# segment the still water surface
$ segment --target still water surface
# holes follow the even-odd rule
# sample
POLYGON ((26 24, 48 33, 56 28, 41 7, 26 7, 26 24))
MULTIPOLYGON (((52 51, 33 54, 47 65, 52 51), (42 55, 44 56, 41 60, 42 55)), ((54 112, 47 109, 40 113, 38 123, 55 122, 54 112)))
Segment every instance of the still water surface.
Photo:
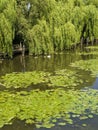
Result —
MULTIPOLYGON (((36 57, 28 56, 22 57, 21 55, 14 57, 14 59, 13 60, 7 59, 2 61, 2 63, 0 63, 0 75, 3 75, 7 73, 16 72, 23 72, 37 70, 52 72, 58 70, 64 69, 66 68, 70 68, 70 63, 80 60, 84 59, 84 60, 93 58, 93 56, 85 56, 77 55, 75 51, 75 54, 74 52, 72 53, 61 54, 53 55, 49 56, 51 57, 43 56, 36 57)), ((74 125, 58 126, 57 124, 56 126, 49 129, 50 130, 98 130, 98 116, 94 116, 94 118, 81 121, 75 120, 75 121, 74 125), (87 125, 86 128, 80 125, 84 123, 88 124, 87 125)), ((0 128, 0 130, 38 130, 34 125, 28 125, 21 121, 17 120, 16 119, 12 125, 6 125, 2 128, 0 128)), ((83 86, 80 86, 80 89, 83 89, 85 87, 90 87, 96 89, 98 89, 98 78, 92 78, 89 76, 89 72, 84 72, 79 70, 79 73, 83 75, 83 79, 84 81, 83 86), (85 79, 86 80, 90 81, 87 83, 85 83, 85 79)), ((40 128, 39 130, 48 130, 45 128, 40 128)))

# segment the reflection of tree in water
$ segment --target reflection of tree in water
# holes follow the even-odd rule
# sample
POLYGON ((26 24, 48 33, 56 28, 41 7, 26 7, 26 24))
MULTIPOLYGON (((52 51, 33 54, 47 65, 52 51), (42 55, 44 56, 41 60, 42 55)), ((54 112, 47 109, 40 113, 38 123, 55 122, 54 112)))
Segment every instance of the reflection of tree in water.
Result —
POLYGON ((6 59, 7 60, 3 60, 1 64, 0 62, 0 75, 4 75, 4 74, 13 72, 14 71, 13 62, 12 60, 6 59))
POLYGON ((25 124, 25 122, 24 121, 16 120, 15 120, 12 125, 6 125, 2 128, 0 128, 0 130, 35 130, 35 126, 33 124, 31 125, 25 124))
POLYGON ((26 69, 25 64, 25 57, 24 56, 20 56, 20 62, 22 66, 21 69, 22 67, 22 72, 25 72, 25 67, 26 69))
POLYGON ((3 63, 0 63, 0 75, 3 75, 7 73, 17 72, 21 72, 21 71, 25 72, 25 57, 23 57, 20 55, 13 58, 13 60, 11 59, 5 59, 1 62, 3 63))

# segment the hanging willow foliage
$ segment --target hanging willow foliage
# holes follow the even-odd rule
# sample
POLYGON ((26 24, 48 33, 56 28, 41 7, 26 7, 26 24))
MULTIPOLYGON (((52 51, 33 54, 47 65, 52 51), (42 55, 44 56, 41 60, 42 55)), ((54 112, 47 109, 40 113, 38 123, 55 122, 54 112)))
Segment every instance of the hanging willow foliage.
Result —
POLYGON ((31 30, 30 29, 28 33, 29 37, 28 35, 30 41, 29 42, 29 48, 30 54, 36 54, 34 55, 41 54, 48 54, 52 52, 53 51, 53 47, 49 34, 50 36, 49 28, 45 20, 40 20, 42 21, 39 21, 37 25, 35 25, 31 30))
POLYGON ((21 42, 26 45, 29 49, 29 53, 34 55, 47 54, 63 51, 66 49, 72 48, 75 44, 80 43, 81 38, 85 39, 83 40, 85 41, 88 37, 90 41, 94 38, 94 39, 98 39, 98 1, 96 0, 42 0, 20 0, 22 1, 16 0, 0 0, 0 19, 1 17, 0 26, 0 52, 2 52, 11 56, 12 56, 12 48, 13 38, 15 42, 15 43, 19 42, 18 45, 21 42))
POLYGON ((29 45, 30 47, 30 53, 35 54, 43 54, 52 53, 56 51, 63 51, 65 49, 69 48, 75 44, 76 44, 79 38, 77 38, 78 34, 77 30, 75 28, 74 24, 72 24, 72 14, 71 12, 74 7, 74 4, 70 3, 65 4, 64 6, 61 1, 56 3, 55 4, 54 8, 52 8, 51 12, 50 12, 48 17, 47 15, 47 19, 44 15, 43 19, 39 20, 41 21, 37 23, 29 33, 31 40, 29 45))
POLYGON ((9 53, 12 51, 10 50, 12 47, 12 31, 10 23, 5 17, 4 15, 1 15, 0 29, 1 36, 0 40, 1 44, 1 51, 4 53, 9 53))
POLYGON ((84 16, 83 21, 82 34, 81 35, 86 39, 88 36, 91 41, 92 39, 93 35, 96 39, 98 36, 95 36, 98 31, 97 32, 96 27, 98 23, 98 11, 94 5, 88 5, 83 8, 84 16))
POLYGON ((10 55, 8 56, 12 57, 12 43, 14 36, 14 30, 15 32, 14 26, 16 14, 15 11, 15 2, 14 0, 10 1, 12 0, 7 1, 9 0, 0 0, 0 9, 3 9, 1 10, 0 11, 0 20, 1 18, 0 23, 0 52, 4 53, 4 55, 10 55))
MULTIPOLYGON (((29 32, 31 40, 29 45, 30 47, 30 53, 36 54, 51 53, 57 51, 62 51, 68 48, 70 48, 74 45, 78 43, 79 43, 81 38, 87 39, 89 37, 90 40, 92 40, 92 37, 98 38, 97 28, 98 20, 97 22, 98 16, 98 9, 94 6, 96 5, 88 5, 82 0, 73 0, 67 1, 63 0, 53 1, 53 3, 54 7, 51 6, 51 1, 49 4, 49 1, 47 0, 45 1, 48 1, 47 10, 50 9, 49 7, 51 7, 51 10, 47 11, 47 17, 43 12, 45 12, 46 8, 46 5, 44 11, 44 7, 41 14, 42 15, 42 16, 39 21, 36 25, 35 24, 31 30, 30 28, 30 32, 29 32), (50 4, 50 6, 49 5, 50 4), (43 13, 43 15, 42 14, 43 13)), ((39 18, 40 17, 36 18, 39 19, 39 18)), ((37 5, 38 7, 38 2, 37 5)), ((43 2, 42 3, 43 5, 43 2)))

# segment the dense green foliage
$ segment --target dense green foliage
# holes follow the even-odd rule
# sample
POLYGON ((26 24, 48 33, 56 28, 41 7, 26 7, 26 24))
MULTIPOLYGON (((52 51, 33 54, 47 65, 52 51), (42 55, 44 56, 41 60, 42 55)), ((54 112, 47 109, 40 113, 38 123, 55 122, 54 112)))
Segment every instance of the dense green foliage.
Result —
POLYGON ((29 53, 32 54, 36 55, 41 54, 49 54, 51 53, 63 51, 63 50, 68 49, 74 46, 75 44, 80 43, 82 37, 85 41, 88 37, 91 42, 92 38, 97 39, 98 37, 98 28, 97 30, 98 22, 98 4, 97 0, 85 0, 87 1, 81 0, 32 0, 26 1, 28 0, 20 0, 22 1, 16 0, 11 1, 9 0, 0 0, 0 15, 1 19, 0 24, 0 52, 8 53, 11 57, 12 53, 12 43, 17 43, 19 44, 20 42, 26 45, 29 49, 29 53))
POLYGON ((2 53, 7 54, 8 52, 9 56, 12 56, 12 44, 14 37, 15 29, 16 13, 15 9, 16 3, 16 1, 14 0, 0 0, 0 52, 4 52, 2 53))

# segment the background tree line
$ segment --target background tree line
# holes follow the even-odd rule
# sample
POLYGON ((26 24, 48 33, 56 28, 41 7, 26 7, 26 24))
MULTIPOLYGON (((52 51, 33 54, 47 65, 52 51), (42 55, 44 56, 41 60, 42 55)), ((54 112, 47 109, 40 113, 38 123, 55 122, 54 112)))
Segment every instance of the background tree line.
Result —
POLYGON ((94 39, 98 39, 98 0, 0 0, 0 52, 10 55, 8 56, 12 56, 13 44, 20 43, 20 42, 24 44, 28 47, 29 51, 29 54, 33 55, 46 54, 51 54, 51 53, 63 51, 70 48, 78 43, 80 43, 82 37, 84 41, 88 38, 89 38, 90 42, 94 37, 94 39))

